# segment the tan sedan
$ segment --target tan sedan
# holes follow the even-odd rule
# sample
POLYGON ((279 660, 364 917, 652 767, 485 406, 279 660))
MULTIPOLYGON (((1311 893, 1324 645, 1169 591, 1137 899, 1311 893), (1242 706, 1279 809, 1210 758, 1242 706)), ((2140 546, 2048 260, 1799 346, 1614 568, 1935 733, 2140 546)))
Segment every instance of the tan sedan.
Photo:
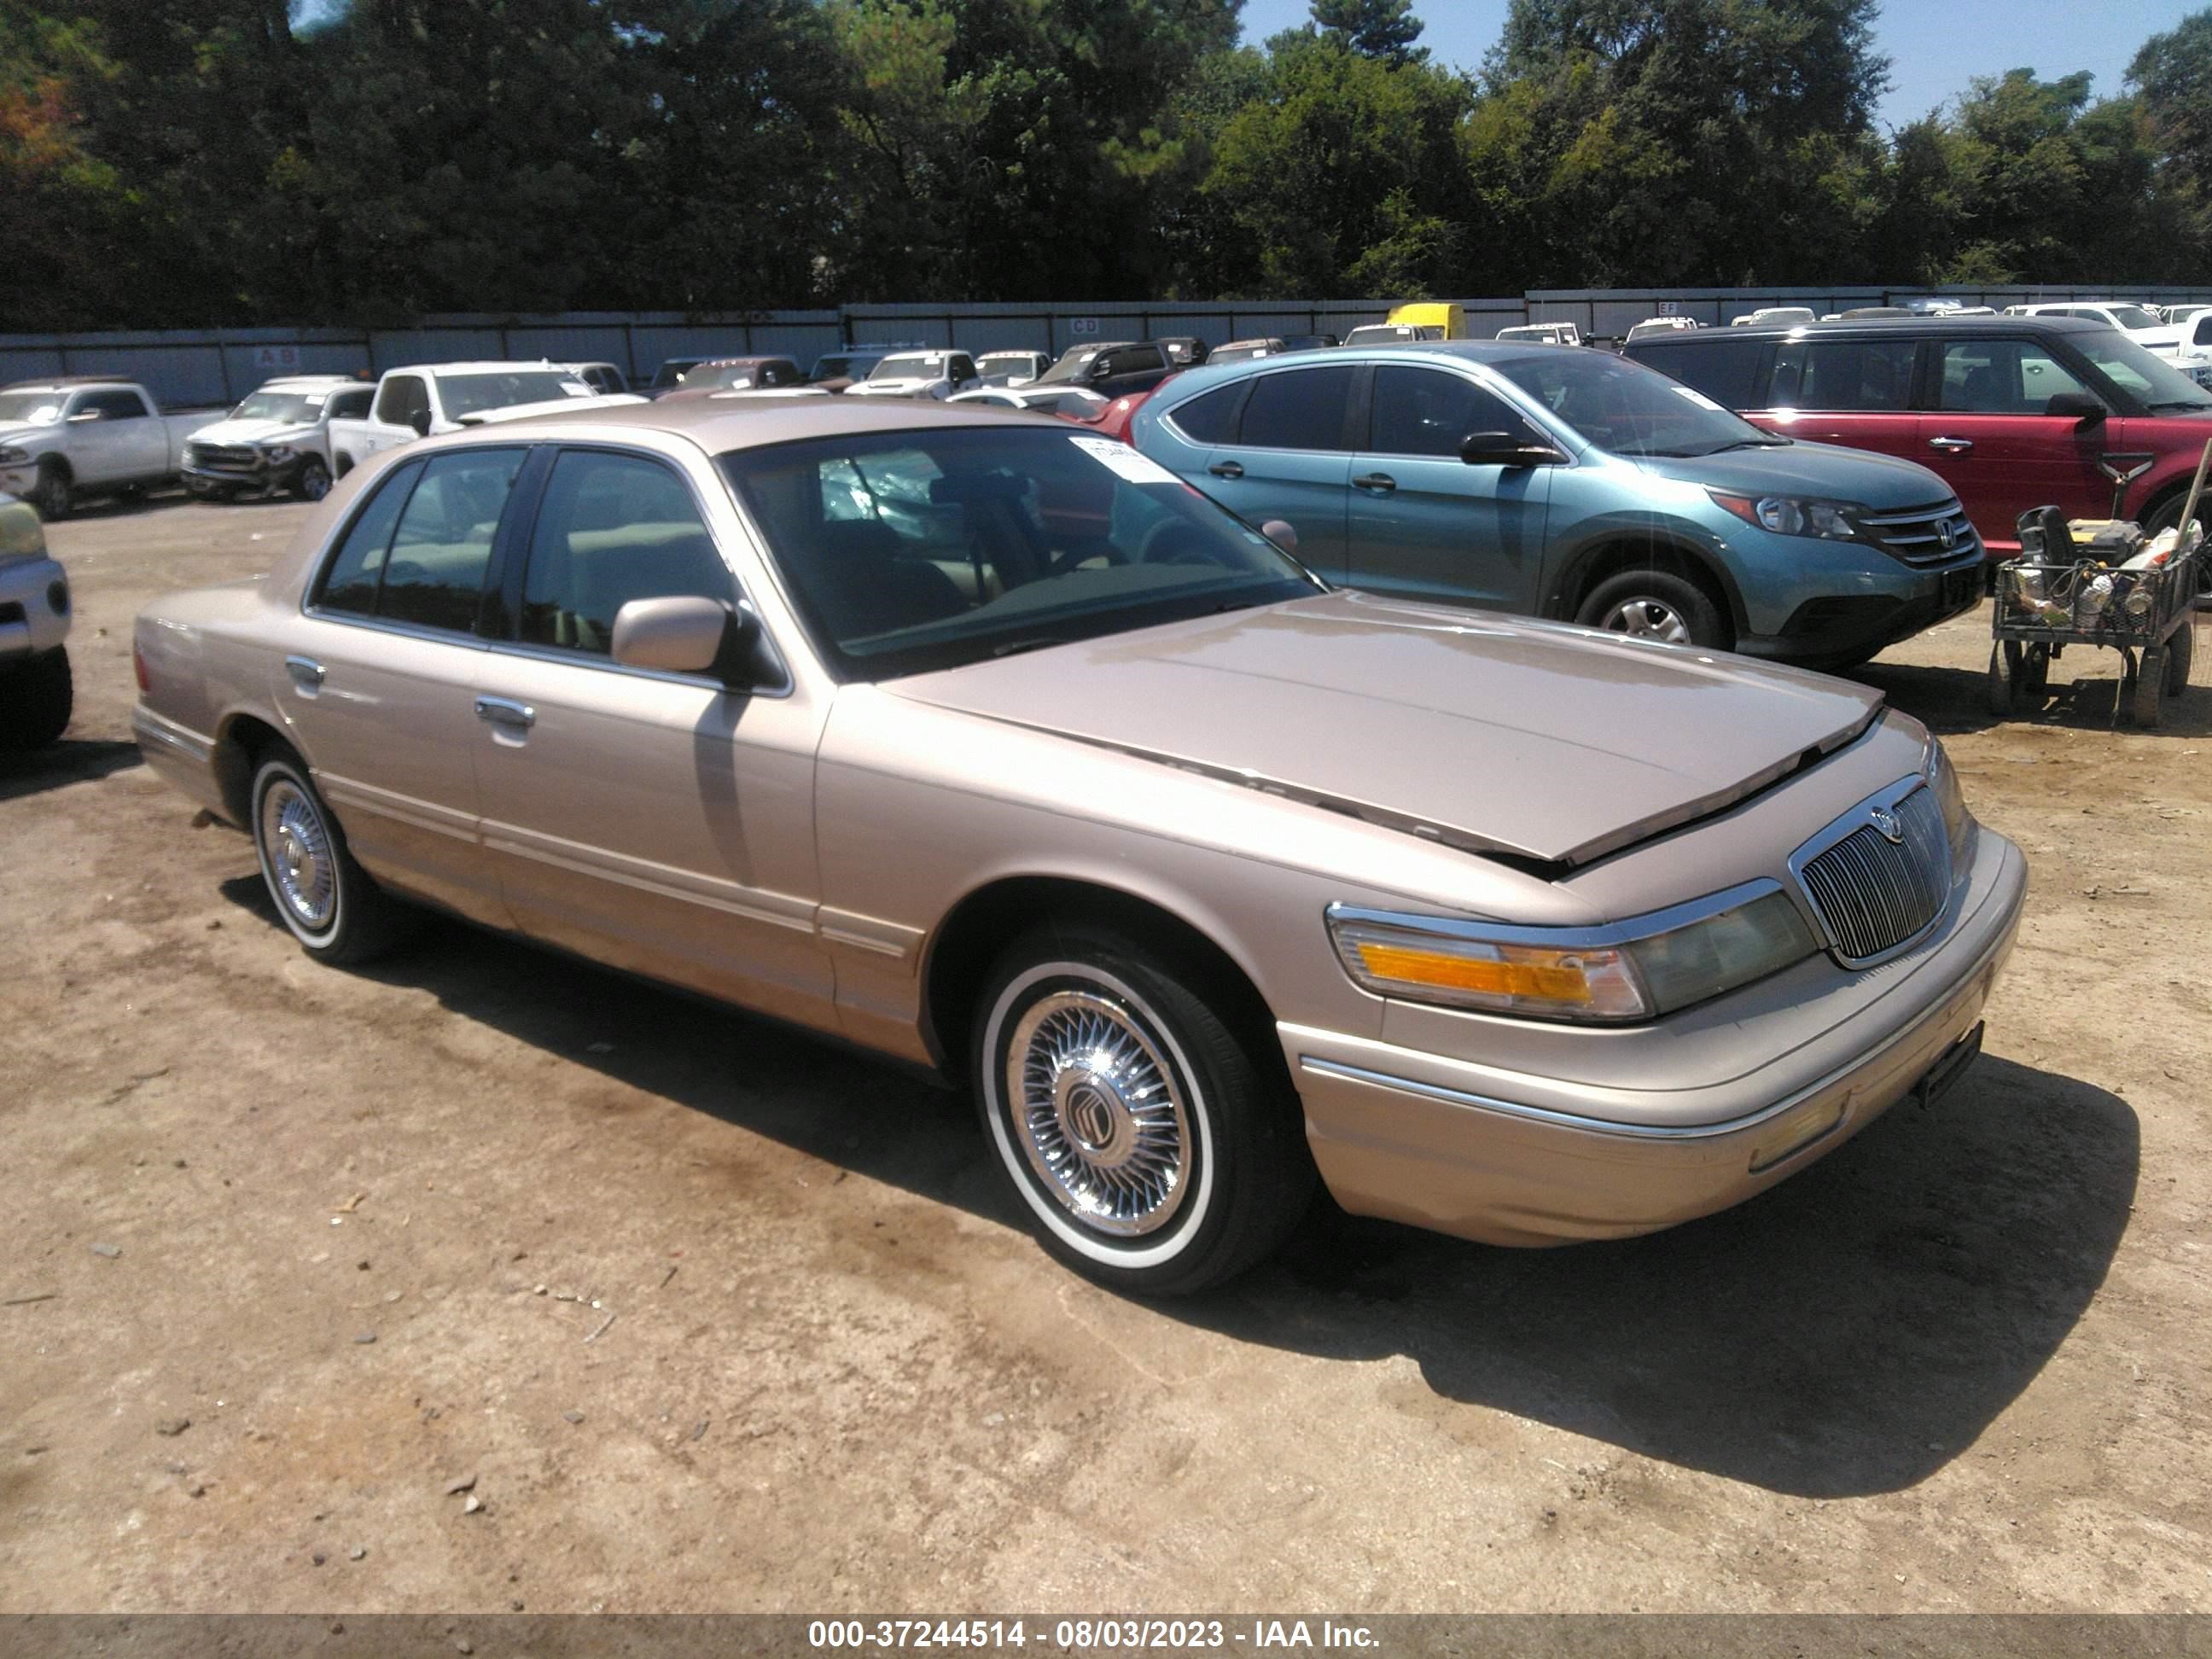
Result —
POLYGON ((1936 1094, 1968 1063, 2024 897, 2021 856, 1970 817, 1938 743, 1863 687, 1686 647, 1327 590, 1268 540, 1125 446, 1014 412, 842 400, 648 404, 552 416, 414 444, 358 469, 321 507, 283 568, 264 579, 167 597, 138 619, 137 732, 150 763, 224 819, 251 830, 276 912, 312 956, 349 963, 391 943, 425 904, 854 1041, 973 1089, 998 1160, 1048 1249, 1104 1283, 1156 1293, 1214 1284, 1267 1253, 1323 1184, 1344 1207, 1496 1243, 1547 1243, 1650 1231, 1737 1202, 1807 1165, 1900 1099, 1936 1094))

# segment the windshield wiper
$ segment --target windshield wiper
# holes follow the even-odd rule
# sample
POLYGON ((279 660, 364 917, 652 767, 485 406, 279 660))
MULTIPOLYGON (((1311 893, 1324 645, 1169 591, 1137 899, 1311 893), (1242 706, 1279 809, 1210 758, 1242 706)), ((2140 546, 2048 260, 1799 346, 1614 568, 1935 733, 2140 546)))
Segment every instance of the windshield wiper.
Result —
POLYGON ((1036 649, 1068 643, 1068 637, 1060 635, 1042 635, 1008 641, 994 648, 989 654, 994 659, 1010 656, 1036 649))
POLYGON ((1717 454, 1749 447, 1788 447, 1795 441, 1785 437, 1768 436, 1761 438, 1738 440, 1698 453, 1704 455, 1717 454))

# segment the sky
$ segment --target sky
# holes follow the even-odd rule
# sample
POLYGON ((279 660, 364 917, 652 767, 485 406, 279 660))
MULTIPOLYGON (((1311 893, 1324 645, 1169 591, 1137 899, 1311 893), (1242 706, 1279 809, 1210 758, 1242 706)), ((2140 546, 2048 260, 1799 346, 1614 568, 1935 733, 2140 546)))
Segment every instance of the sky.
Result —
MULTIPOLYGON (((1960 94, 1972 77, 2028 66, 2046 80, 2086 69, 2094 74, 2093 94, 2105 97, 2120 93, 2127 65, 2147 37, 2172 28, 2205 0, 1891 0, 1876 24, 1876 49, 1891 58, 1892 86, 1879 110, 1883 124, 1904 125, 1960 94)), ((1443 62, 1473 70, 1497 40, 1508 9, 1506 0, 1415 0, 1414 12, 1428 25, 1421 40, 1443 62)), ((1307 0, 1246 0, 1243 15, 1246 40, 1254 42, 1309 19, 1307 0)))

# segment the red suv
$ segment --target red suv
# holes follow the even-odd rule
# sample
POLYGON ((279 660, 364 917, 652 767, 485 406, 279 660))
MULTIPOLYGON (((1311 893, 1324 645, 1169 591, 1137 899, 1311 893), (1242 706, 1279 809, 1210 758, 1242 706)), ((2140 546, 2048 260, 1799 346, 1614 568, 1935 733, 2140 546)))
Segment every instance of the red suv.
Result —
POLYGON ((2154 531, 2178 520, 2191 478, 2212 432, 2212 392, 2107 325, 2071 318, 1979 315, 1681 331, 1632 342, 1624 352, 1765 428, 1793 437, 1886 453, 1923 464, 1952 486, 1995 562, 2018 555, 2017 519, 2028 508, 2056 503, 2072 518, 2103 518, 2112 511, 2114 484, 2106 465, 2124 472, 2147 460, 2149 470, 2128 486, 2122 511, 2154 531))

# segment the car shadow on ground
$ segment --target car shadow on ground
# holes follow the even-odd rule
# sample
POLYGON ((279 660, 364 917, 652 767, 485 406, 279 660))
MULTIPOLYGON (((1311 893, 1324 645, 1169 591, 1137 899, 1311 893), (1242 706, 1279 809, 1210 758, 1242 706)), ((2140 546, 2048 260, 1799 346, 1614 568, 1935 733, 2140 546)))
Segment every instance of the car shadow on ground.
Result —
MULTIPOLYGON (((1807 1171, 1738 1209, 1646 1238, 1545 1251, 1497 1249, 1319 1210, 1280 1258, 1210 1297, 1148 1304, 1159 1315, 1254 1345, 1350 1362, 1411 1356, 1429 1392, 1410 1406, 1448 1419, 1453 1403, 1512 1413, 1663 1462, 1783 1492, 1825 1498, 1892 1491, 1922 1481, 1975 1441, 2046 1364, 2100 1286, 2126 1225, 2138 1176, 2138 1121, 2118 1097, 2063 1074, 1987 1054, 1940 1103, 1899 1109, 1807 1171)), ((900 1189, 1019 1228, 1017 1200, 1001 1186, 969 1102, 882 1063, 776 1025, 459 924, 436 924, 419 945, 363 972, 382 981, 429 990, 448 1010, 630 1085, 900 1189)), ((277 926, 258 879, 226 883, 225 895, 277 926)), ((1041 1280, 1064 1271, 1038 1251, 1041 1280)))
MULTIPOLYGON (((2212 687, 2201 661, 2191 675, 2195 684, 2162 702, 2160 726, 2148 730, 2136 726, 2122 696, 2123 659, 2118 651, 2086 647, 2070 647, 2053 667, 2054 682, 2046 698, 2019 703, 2009 715, 1997 716, 1989 708, 1987 673, 1954 667, 1917 665, 1875 660, 1850 672, 1850 678, 1881 690, 1891 705, 1920 719, 1939 733, 1976 732, 2002 726, 2046 726, 2091 730, 2115 729, 2149 736, 2196 739, 2212 733, 2212 687)), ((2199 649, 2212 652, 2212 635, 2200 628, 2199 649)))
POLYGON ((74 783, 95 780, 143 763, 142 753, 135 742, 64 739, 46 748, 24 753, 0 754, 0 802, 17 799, 74 783))

